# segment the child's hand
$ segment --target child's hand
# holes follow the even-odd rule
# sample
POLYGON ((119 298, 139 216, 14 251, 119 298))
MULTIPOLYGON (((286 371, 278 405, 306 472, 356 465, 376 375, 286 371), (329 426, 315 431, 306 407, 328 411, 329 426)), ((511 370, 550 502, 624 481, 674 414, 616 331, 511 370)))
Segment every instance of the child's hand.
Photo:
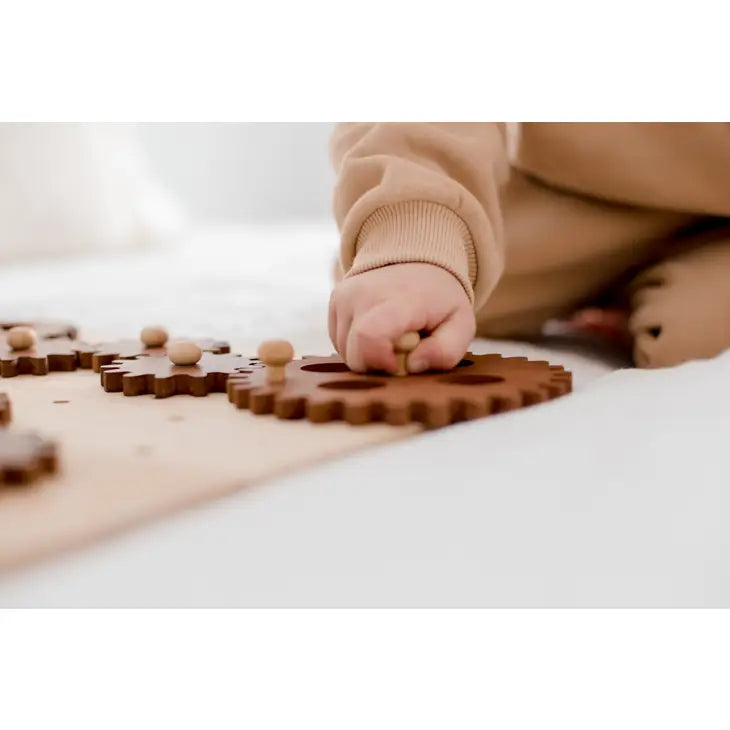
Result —
POLYGON ((372 369, 396 372, 396 360, 393 345, 396 339, 408 331, 423 331, 430 333, 408 357, 408 372, 421 372, 428 369, 451 369, 461 360, 475 333, 475 319, 471 303, 458 279, 446 270, 431 264, 409 263, 385 266, 343 280, 334 288, 330 301, 329 326, 330 336, 337 350, 352 370, 362 372, 372 369))

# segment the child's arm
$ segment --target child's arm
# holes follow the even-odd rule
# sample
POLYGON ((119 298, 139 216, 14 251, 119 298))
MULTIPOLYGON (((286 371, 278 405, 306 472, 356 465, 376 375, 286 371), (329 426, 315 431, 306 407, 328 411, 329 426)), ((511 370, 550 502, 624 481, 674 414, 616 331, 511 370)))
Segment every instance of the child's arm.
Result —
POLYGON ((474 310, 482 305, 498 281, 503 265, 502 242, 498 189, 508 172, 502 125, 491 123, 467 124, 394 124, 338 124, 330 146, 338 177, 334 200, 335 214, 342 236, 341 262, 346 278, 334 288, 330 309, 330 332, 335 346, 354 370, 373 368, 395 371, 394 340, 408 330, 428 330, 431 334, 408 358, 411 371, 455 366, 474 334, 474 310))

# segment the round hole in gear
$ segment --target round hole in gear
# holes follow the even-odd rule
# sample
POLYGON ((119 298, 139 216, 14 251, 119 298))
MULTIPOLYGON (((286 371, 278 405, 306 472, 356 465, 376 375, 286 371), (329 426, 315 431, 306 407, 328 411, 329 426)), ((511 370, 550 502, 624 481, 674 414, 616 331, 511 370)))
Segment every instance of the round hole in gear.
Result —
POLYGON ((333 373, 346 372, 350 372, 350 371, 346 364, 335 362, 325 362, 327 363, 322 363, 306 365, 301 367, 301 370, 311 372, 333 373))
POLYGON ((459 385, 480 385, 504 382, 504 378, 498 376, 482 374, 458 374, 454 375, 450 375, 439 379, 440 382, 459 385))
POLYGON ((326 382, 319 385, 322 388, 334 390, 369 390, 384 387, 384 383, 373 380, 360 379, 362 380, 343 380, 326 382))

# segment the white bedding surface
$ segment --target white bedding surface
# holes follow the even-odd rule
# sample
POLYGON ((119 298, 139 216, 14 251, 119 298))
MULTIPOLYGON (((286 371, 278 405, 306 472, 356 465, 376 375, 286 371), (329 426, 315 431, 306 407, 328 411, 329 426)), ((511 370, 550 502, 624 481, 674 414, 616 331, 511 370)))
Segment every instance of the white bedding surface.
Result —
MULTIPOLYGON (((575 395, 528 410, 449 428, 299 472, 32 568, 0 578, 0 606, 730 606, 726 443, 729 427, 730 355, 661 372, 617 371, 615 362, 568 343, 536 344, 476 342, 474 350, 522 354, 563 363, 575 373, 575 395)), ((337 238, 331 225, 203 230, 177 249, 112 258, 83 259, 7 267, 0 272, 0 317, 55 316, 77 321, 85 331, 121 336, 159 320, 177 332, 224 337, 251 351, 264 336, 289 337, 301 353, 331 352, 325 326, 330 264, 337 238)))

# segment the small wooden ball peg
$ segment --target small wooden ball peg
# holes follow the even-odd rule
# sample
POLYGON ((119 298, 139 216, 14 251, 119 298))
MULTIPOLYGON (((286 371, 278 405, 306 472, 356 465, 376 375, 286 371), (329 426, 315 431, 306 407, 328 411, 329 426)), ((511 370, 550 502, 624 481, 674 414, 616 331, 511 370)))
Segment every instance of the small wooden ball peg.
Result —
POLYGON ((9 346, 14 350, 23 350, 33 347, 36 343, 37 337, 34 329, 26 326, 17 326, 11 328, 6 335, 6 339, 9 346))
POLYGON ((280 340, 263 341, 258 350, 258 359, 266 365, 267 382, 271 385, 279 385, 285 382, 285 367, 294 358, 294 351, 292 346, 288 341, 280 340))
POLYGON ((161 347, 165 345, 168 339, 168 333, 166 329, 160 326, 147 326, 141 330, 140 337, 141 340, 146 347, 161 347))
POLYGON ((171 342, 167 348, 167 353, 168 357, 173 364, 184 366, 194 365, 198 363, 202 356, 202 349, 192 341, 182 340, 171 342))
POLYGON ((420 342, 420 336, 418 332, 412 331, 404 334, 395 341, 394 346, 394 350, 396 354, 397 364, 397 370, 395 375, 401 377, 408 374, 407 363, 408 355, 417 347, 420 342))

